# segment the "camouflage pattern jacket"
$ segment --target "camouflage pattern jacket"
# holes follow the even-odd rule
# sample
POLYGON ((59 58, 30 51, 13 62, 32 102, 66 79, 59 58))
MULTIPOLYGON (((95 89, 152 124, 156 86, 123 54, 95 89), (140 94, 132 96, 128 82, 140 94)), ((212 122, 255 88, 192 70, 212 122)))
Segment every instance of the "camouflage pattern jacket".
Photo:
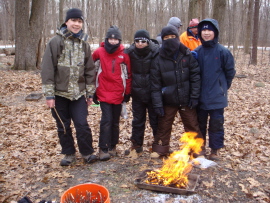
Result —
POLYGON ((51 39, 48 43, 43 57, 42 64, 42 69, 41 73, 42 81, 42 88, 47 100, 48 99, 54 99, 55 95, 61 96, 71 100, 78 100, 81 96, 86 94, 87 97, 92 97, 95 90, 95 74, 96 76, 95 68, 91 54, 90 46, 87 41, 88 35, 83 33, 78 37, 74 37, 72 33, 69 31, 62 25, 56 36, 51 39))

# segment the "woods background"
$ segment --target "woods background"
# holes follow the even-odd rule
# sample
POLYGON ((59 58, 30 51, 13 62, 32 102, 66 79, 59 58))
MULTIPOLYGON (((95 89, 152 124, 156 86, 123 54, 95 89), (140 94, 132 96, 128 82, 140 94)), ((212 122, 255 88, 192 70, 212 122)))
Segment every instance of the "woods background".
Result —
POLYGON ((245 53, 251 53, 251 63, 256 65, 257 61, 257 46, 264 47, 270 46, 269 31, 270 0, 0 0, 0 40, 3 40, 5 44, 16 42, 15 60, 14 69, 23 70, 32 70, 39 67, 44 48, 48 39, 54 35, 56 30, 64 21, 65 14, 68 9, 75 7, 80 8, 84 11, 85 19, 84 29, 90 36, 90 43, 97 43, 103 40, 106 32, 110 25, 117 25, 122 31, 124 43, 132 43, 134 33, 138 29, 148 29, 152 38, 156 38, 156 36, 167 23, 170 17, 176 16, 181 19, 183 24, 181 32, 185 31, 191 18, 198 18, 201 20, 205 18, 214 18, 218 20, 220 25, 220 43, 233 48, 233 53, 240 46, 245 47, 245 53), (249 47, 256 47, 252 52, 249 47))

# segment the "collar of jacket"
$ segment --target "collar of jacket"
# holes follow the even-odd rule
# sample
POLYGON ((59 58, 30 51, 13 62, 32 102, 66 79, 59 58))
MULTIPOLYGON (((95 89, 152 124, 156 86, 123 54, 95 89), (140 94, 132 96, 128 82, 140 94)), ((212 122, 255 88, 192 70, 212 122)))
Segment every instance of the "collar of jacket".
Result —
MULTIPOLYGON (((61 25, 61 26, 59 30, 58 29, 56 33, 61 35, 66 38, 74 37, 72 32, 68 30, 65 26, 65 24, 61 25)), ((82 32, 79 37, 76 37, 79 39, 83 41, 87 42, 88 36, 86 33, 82 32)))
POLYGON ((161 57, 174 61, 179 61, 177 60, 182 59, 183 56, 191 54, 190 50, 184 45, 180 42, 179 52, 177 58, 176 56, 176 60, 175 60, 172 58, 168 57, 164 55, 160 52, 159 53, 161 57))

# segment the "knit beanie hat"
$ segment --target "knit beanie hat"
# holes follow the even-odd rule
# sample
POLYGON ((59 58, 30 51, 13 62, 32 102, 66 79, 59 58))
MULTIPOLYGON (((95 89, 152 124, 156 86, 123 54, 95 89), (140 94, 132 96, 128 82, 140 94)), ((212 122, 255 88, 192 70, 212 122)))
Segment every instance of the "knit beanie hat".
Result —
POLYGON ((107 32, 106 35, 105 39, 111 38, 115 39, 122 40, 122 37, 121 32, 117 26, 115 25, 114 25, 110 27, 107 32))
POLYGON ((149 41, 150 40, 150 36, 148 31, 144 29, 139 29, 141 30, 137 30, 134 36, 134 40, 139 40, 137 39, 141 40, 144 40, 149 41))
POLYGON ((176 27, 178 30, 182 25, 181 20, 177 17, 171 17, 168 22, 167 26, 171 25, 172 26, 176 27))
POLYGON ((161 37, 163 41, 164 36, 169 35, 176 35, 176 38, 179 38, 178 31, 176 28, 177 27, 171 26, 167 26, 163 28, 161 32, 161 37))
POLYGON ((205 29, 210 30, 212 30, 210 31, 216 32, 217 30, 214 25, 210 22, 206 22, 202 24, 201 29, 202 30, 207 30, 205 29))
POLYGON ((74 18, 81 18, 79 19, 84 20, 83 15, 81 10, 76 8, 72 8, 68 10, 66 14, 65 22, 67 22, 69 19, 74 18))
POLYGON ((198 25, 199 24, 199 20, 196 18, 193 19, 192 18, 189 24, 189 27, 187 27, 191 29, 192 28, 196 28, 198 25))

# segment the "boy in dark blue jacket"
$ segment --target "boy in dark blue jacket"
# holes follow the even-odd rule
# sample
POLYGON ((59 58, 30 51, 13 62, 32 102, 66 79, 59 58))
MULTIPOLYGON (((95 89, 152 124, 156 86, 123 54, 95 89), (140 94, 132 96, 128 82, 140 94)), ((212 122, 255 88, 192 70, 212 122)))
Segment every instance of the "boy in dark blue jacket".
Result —
POLYGON ((213 19, 203 19, 198 26, 198 35, 202 43, 202 45, 193 50, 197 53, 197 57, 200 68, 201 80, 201 90, 198 109, 198 117, 201 133, 206 141, 207 122, 208 124, 209 147, 211 148, 211 153, 208 159, 215 160, 219 160, 220 158, 218 153, 220 148, 224 147, 224 108, 228 106, 228 90, 230 87, 235 74, 234 59, 230 51, 222 45, 218 43, 219 31, 219 26, 217 20, 213 19), (209 124, 208 121, 208 115, 209 117, 209 124))

